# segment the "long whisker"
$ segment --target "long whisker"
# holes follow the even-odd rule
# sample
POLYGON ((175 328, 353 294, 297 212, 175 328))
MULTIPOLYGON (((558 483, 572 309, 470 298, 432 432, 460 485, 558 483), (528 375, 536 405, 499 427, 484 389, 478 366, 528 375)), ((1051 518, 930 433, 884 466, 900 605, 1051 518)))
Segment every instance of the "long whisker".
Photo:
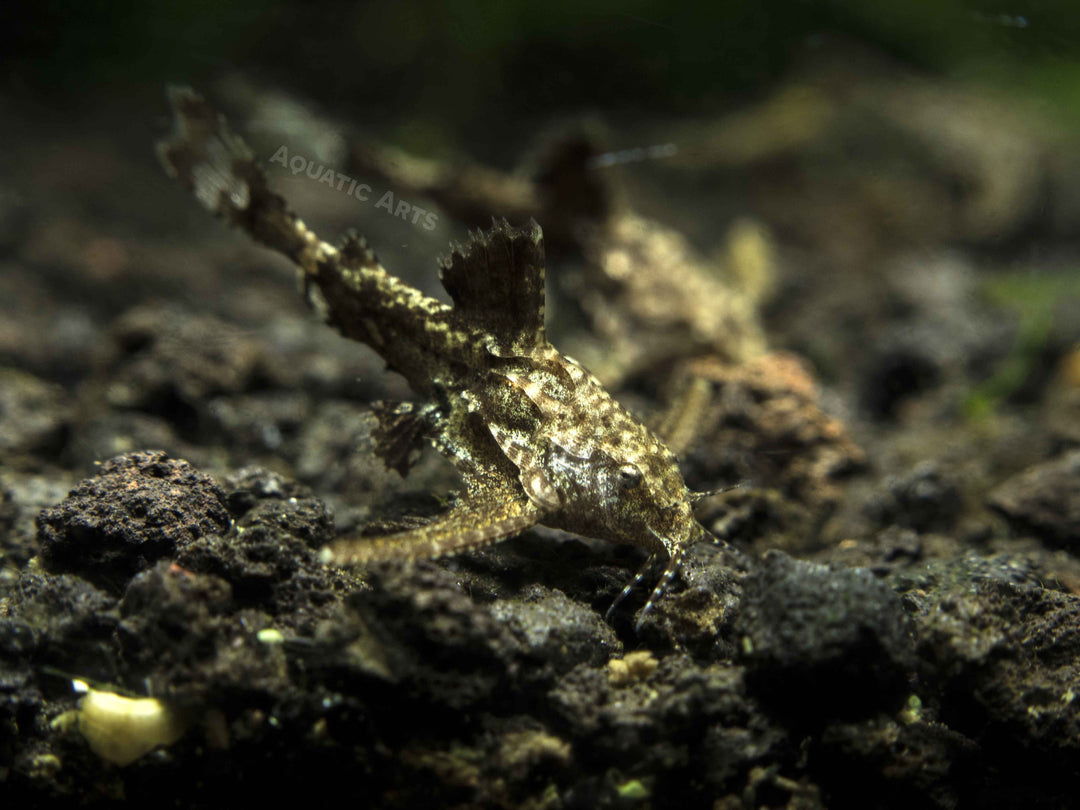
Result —
POLYGON ((749 480, 742 480, 730 486, 713 490, 698 492, 690 492, 689 496, 692 502, 696 503, 706 498, 734 490, 749 485, 749 480))
POLYGON ((679 569, 681 562, 686 550, 686 545, 676 549, 670 557, 666 568, 657 584, 651 593, 635 624, 635 632, 640 633, 644 620, 651 610, 654 603, 665 591, 679 569))
POLYGON ((605 621, 610 623, 617 608, 633 591, 641 582, 647 573, 651 568, 659 552, 650 555, 644 564, 634 577, 622 590, 619 595, 615 598, 605 614, 605 621))
MULTIPOLYGON (((686 542, 677 546, 670 556, 664 571, 657 584, 652 591, 635 624, 635 631, 639 632, 645 618, 651 610, 654 603, 665 592, 671 581, 678 572, 685 552, 692 544, 712 536, 700 523, 696 523, 693 532, 686 542)), ((645 577, 659 552, 651 555, 635 576, 623 589, 613 602, 605 614, 605 621, 610 622, 616 609, 630 594, 645 577)), ((665 548, 668 546, 663 537, 650 527, 649 529, 665 548)))

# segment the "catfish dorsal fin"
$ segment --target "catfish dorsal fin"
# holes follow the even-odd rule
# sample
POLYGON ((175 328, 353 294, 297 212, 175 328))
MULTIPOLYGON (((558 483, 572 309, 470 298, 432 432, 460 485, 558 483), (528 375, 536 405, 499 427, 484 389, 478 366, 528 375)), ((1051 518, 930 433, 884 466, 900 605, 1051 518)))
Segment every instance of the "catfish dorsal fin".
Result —
POLYGON ((419 457, 425 437, 430 427, 429 418, 434 406, 417 407, 414 403, 379 400, 372 404, 372 411, 378 423, 372 434, 375 452, 389 469, 395 469, 403 478, 419 457))
POLYGON ((515 350, 527 350, 545 342, 544 320, 545 314, 545 262, 542 230, 533 219, 523 227, 512 227, 504 219, 494 221, 491 230, 473 233, 465 246, 454 246, 449 257, 441 261, 440 277, 458 312, 477 326, 491 333, 502 346, 515 350))

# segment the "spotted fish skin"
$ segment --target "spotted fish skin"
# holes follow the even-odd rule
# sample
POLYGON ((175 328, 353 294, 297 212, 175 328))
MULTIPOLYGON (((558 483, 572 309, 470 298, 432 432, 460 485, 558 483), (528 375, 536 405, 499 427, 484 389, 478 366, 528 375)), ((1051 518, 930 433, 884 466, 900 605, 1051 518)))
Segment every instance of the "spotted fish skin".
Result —
POLYGON ((457 504, 429 525, 388 537, 340 539, 323 550, 327 562, 354 564, 386 559, 436 557, 499 541, 535 524, 640 547, 669 560, 653 599, 676 572, 685 548, 708 533, 693 517, 692 500, 672 453, 655 434, 613 399, 596 377, 548 343, 544 326, 544 249, 541 229, 534 221, 521 228, 497 221, 490 230, 473 234, 465 246, 455 246, 440 267, 440 278, 453 303, 449 306, 425 295, 386 271, 363 240, 351 235, 336 247, 320 240, 270 188, 251 151, 209 104, 190 90, 170 90, 177 133, 158 147, 165 170, 212 212, 295 262, 312 305, 342 334, 369 345, 429 403, 424 409, 394 408, 387 419, 384 446, 393 449, 396 468, 406 470, 405 452, 412 437, 428 438, 460 471, 467 489, 457 504))

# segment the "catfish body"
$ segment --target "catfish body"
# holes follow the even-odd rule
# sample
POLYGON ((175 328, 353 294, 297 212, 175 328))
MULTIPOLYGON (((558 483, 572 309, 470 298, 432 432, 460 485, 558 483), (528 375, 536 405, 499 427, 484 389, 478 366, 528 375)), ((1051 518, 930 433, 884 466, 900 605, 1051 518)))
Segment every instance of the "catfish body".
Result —
POLYGON ((351 235, 337 248, 321 240, 270 189, 252 153, 203 99, 187 89, 169 93, 177 121, 176 136, 158 147, 165 169, 211 211, 296 262, 313 306, 341 333, 369 345, 428 402, 423 407, 395 406, 381 414, 380 450, 389 465, 406 471, 408 451, 416 440, 427 438, 456 465, 467 488, 457 504, 430 524, 385 538, 340 539, 323 550, 326 561, 346 565, 393 558, 437 557, 501 540, 537 523, 596 538, 639 546, 669 559, 653 599, 675 573, 685 548, 707 533, 693 517, 692 500, 673 455, 656 435, 615 401, 596 378, 547 342, 544 325, 544 249, 541 229, 534 221, 521 228, 497 221, 489 231, 475 234, 441 263, 441 280, 454 304, 442 304, 387 272, 363 240, 351 235))

